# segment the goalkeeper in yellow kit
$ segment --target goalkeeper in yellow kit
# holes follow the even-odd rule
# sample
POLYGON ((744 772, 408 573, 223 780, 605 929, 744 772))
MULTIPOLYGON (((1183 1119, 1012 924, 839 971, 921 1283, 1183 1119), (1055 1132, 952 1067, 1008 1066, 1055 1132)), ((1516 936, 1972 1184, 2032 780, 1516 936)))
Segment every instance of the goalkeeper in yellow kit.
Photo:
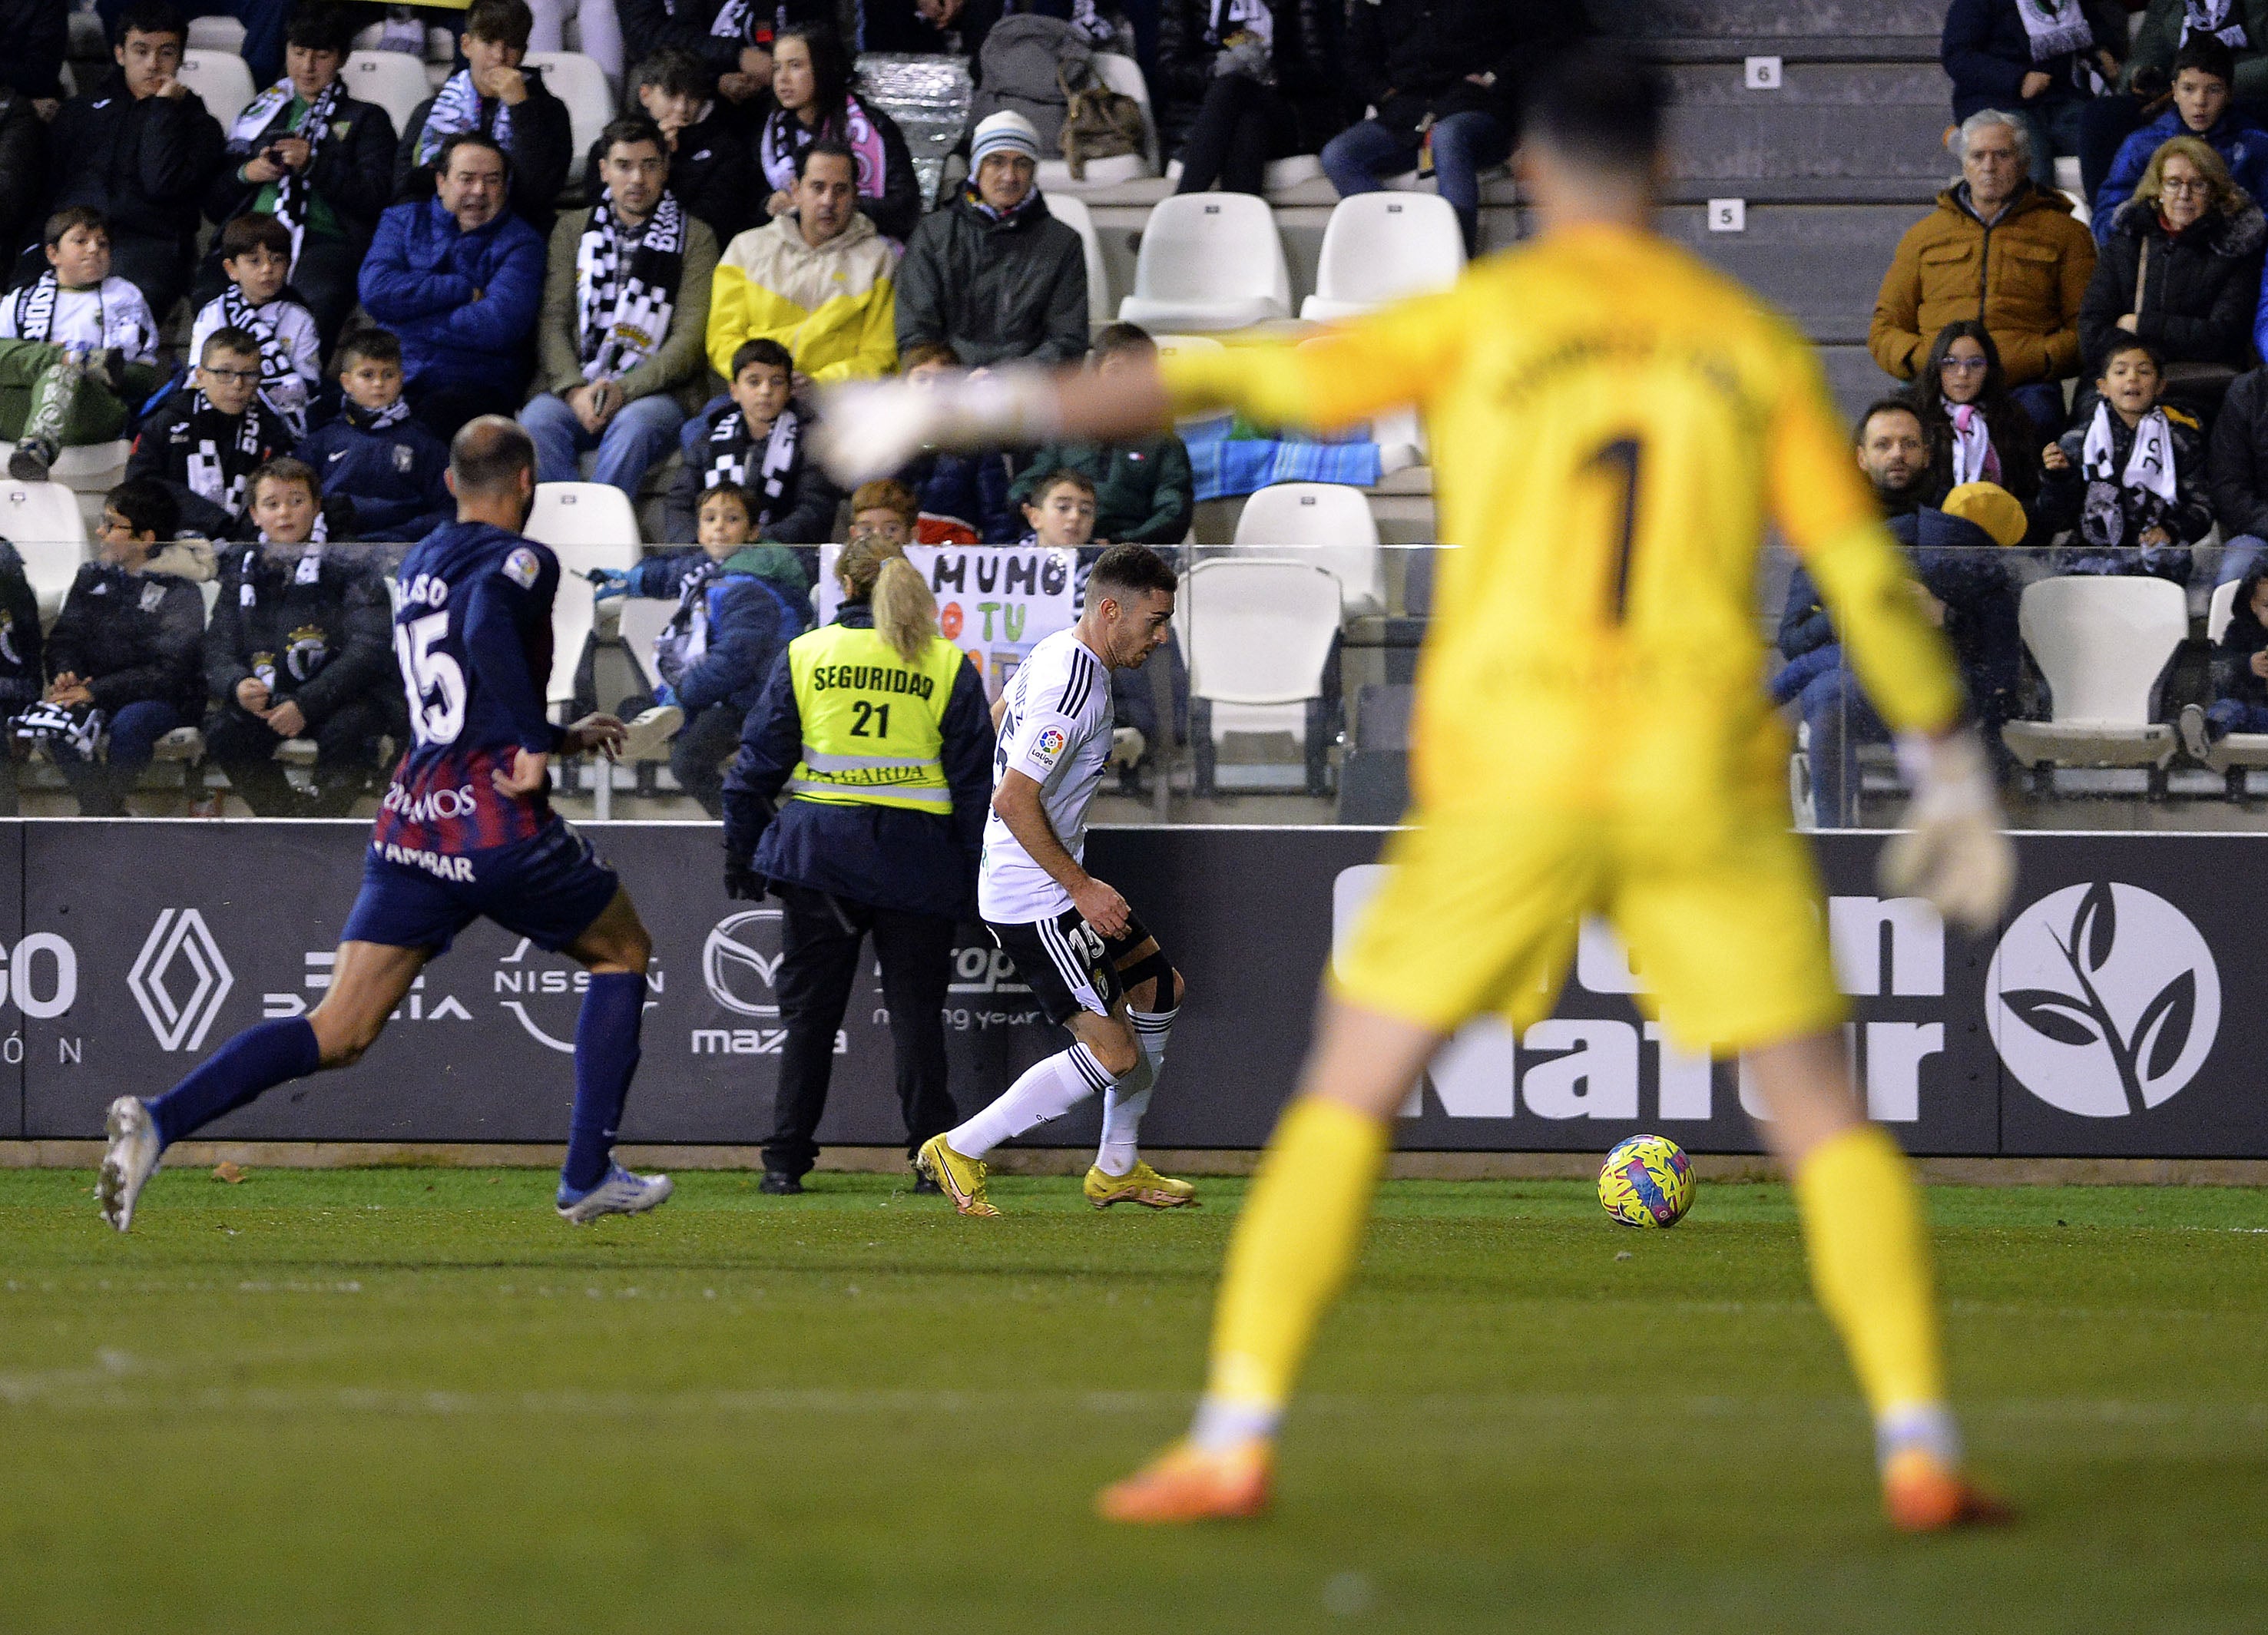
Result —
POLYGON ((1337 959, 1300 1090, 1276 1130, 1232 1241, 1218 1307, 1208 1385, 1189 1436, 1099 1499, 1110 1519, 1159 1521, 1257 1513, 1268 1503, 1274 1434, 1317 1322, 1350 1271, 1396 1111, 1434 1049, 1468 1019, 1495 1012, 1520 1027, 1549 1013, 1587 911, 1617 926, 1670 1034, 1684 1049, 1746 1054, 1769 1116, 1763 1133, 1791 1172, 1818 1297, 1841 1334, 1874 1413, 1887 1508, 1898 1527, 1929 1531, 2003 1513, 1966 1479, 1946 1397, 1928 1245, 1910 1166, 1889 1135, 1865 1121, 1849 1079, 1811 855, 1787 827, 1785 735, 1764 696, 1754 573, 1767 524, 1776 525, 1808 566, 1918 786, 1909 829, 1884 853, 1889 883, 1981 930, 2003 907, 2012 867, 1983 753, 1962 729, 1955 669, 1854 468, 1807 344, 1747 292, 1650 231, 1661 96, 1652 75, 1609 50, 1568 56, 1535 88, 1519 163, 1539 239, 1473 266, 1454 289, 1350 322, 1305 347, 1264 343, 1108 376, 986 375, 928 395, 885 386, 845 390, 822 430, 843 481, 894 467, 921 445, 1136 436, 1195 408, 1232 404, 1263 423, 1336 428, 1413 401, 1426 413, 1447 555, 1418 689, 1411 823, 1387 850, 1394 871, 1337 959))

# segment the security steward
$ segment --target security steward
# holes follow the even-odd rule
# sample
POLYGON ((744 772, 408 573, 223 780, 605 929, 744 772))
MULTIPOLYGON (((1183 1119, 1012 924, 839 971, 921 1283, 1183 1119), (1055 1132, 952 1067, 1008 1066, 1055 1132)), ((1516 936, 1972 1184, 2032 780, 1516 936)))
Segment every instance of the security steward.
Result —
POLYGON ((972 662, 939 631, 935 597, 898 545, 867 537, 844 548, 836 571, 845 600, 835 622, 795 638, 776 662, 760 701, 749 713, 724 791, 727 895, 753 902, 775 892, 784 906, 784 957, 775 985, 785 1028, 773 1131, 764 1145, 763 1193, 798 1194, 819 1153, 814 1136, 826 1105, 836 1037, 858 969, 861 939, 872 934, 889 1020, 909 1156, 959 1117, 948 1092, 943 1017, 958 923, 970 917, 996 741, 983 683, 972 662))

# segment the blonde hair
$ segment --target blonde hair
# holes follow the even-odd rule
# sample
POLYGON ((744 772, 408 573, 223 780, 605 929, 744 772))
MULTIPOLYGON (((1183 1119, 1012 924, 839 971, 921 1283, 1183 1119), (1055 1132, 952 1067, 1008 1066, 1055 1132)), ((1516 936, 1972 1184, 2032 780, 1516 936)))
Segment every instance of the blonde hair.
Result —
POLYGON ((2210 189, 2209 210, 2224 213, 2229 210, 2237 189, 2221 156, 2205 141, 2194 136, 2182 135, 2169 138, 2155 151, 2132 196, 2156 206, 2162 195, 2164 169, 2169 158, 2178 156, 2189 161, 2210 189))
POLYGON ((904 555, 902 545, 866 536, 845 545, 837 561, 836 573, 847 595, 853 600, 872 598, 875 630, 904 662, 916 663, 930 640, 938 635, 938 607, 930 587, 904 555))

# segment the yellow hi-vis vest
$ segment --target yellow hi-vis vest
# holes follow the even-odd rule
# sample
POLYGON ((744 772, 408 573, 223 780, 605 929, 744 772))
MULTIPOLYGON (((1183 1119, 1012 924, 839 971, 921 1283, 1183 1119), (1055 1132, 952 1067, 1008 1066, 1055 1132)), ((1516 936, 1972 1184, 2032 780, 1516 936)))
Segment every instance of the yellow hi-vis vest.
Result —
POLYGON ((789 661, 803 733, 802 755, 784 789, 796 798, 836 804, 873 804, 949 815, 953 806, 941 761, 941 722, 964 655, 940 636, 909 666, 872 629, 837 624, 805 633, 789 644, 789 661))

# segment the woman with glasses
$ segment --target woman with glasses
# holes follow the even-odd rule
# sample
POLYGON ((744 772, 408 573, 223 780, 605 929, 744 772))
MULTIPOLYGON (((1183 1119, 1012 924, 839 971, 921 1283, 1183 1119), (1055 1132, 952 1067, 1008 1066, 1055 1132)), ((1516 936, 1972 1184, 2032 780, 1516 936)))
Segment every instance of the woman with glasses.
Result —
POLYGON ((2268 239, 2260 208, 2234 182, 2220 154, 2196 136, 2170 137, 2154 152, 2132 197, 2117 209, 2080 310, 2079 328, 2088 378, 2098 372, 2111 343, 2131 336, 2153 343, 2168 360, 2165 399, 2204 418, 2213 415, 2234 375, 2251 361, 2253 319, 2260 291, 2264 244, 2268 239))
POLYGON ((1971 482, 1991 482, 2007 490, 2029 508, 2037 493, 2040 481, 2039 438, 2028 414, 2011 396, 1997 346, 1981 321, 1965 319, 1945 325, 1938 333, 1907 396, 1924 431, 1930 455, 1922 502, 1935 507, 1955 488, 1971 482))

